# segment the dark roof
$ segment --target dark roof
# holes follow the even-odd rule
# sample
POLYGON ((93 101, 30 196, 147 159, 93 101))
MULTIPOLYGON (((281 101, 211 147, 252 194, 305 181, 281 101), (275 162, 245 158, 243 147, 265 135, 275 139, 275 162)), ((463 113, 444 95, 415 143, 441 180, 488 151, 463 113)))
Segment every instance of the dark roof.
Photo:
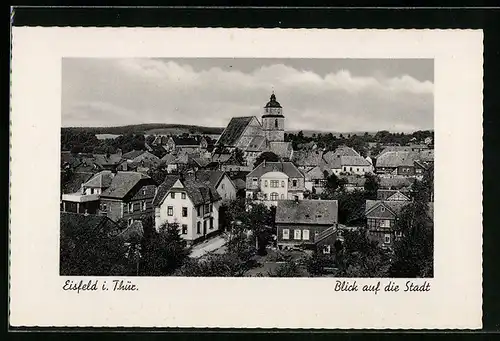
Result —
POLYGON ((71 176, 69 180, 63 184, 62 192, 67 194, 71 193, 75 193, 80 191, 82 185, 93 177, 94 173, 80 172, 74 172, 71 176))
POLYGON ((84 231, 88 231, 89 233, 96 232, 106 233, 111 235, 115 235, 118 233, 119 229, 118 225, 109 218, 105 216, 87 214, 89 215, 73 213, 65 212, 60 212, 60 228, 68 232, 76 230, 84 231))
POLYGON ((404 207, 408 205, 411 201, 394 201, 372 200, 366 200, 365 213, 365 214, 369 214, 372 210, 380 204, 384 205, 386 207, 391 210, 394 214, 398 215, 404 207))
POLYGON ((224 154, 218 153, 212 155, 212 162, 216 162, 225 163, 229 161, 232 157, 232 154, 226 153, 224 154))
POLYGON ((131 172, 121 171, 116 173, 112 179, 110 186, 101 194, 101 197, 109 197, 123 199, 142 179, 148 179, 152 180, 150 177, 144 174, 136 172, 131 172))
POLYGON ((153 206, 158 206, 163 200, 165 196, 175 183, 178 179, 179 180, 180 176, 175 174, 167 174, 164 181, 157 189, 157 191, 153 201, 153 206))
POLYGON ((163 201, 165 197, 170 190, 179 179, 184 187, 184 189, 194 205, 199 205, 213 202, 217 201, 221 199, 220 195, 212 185, 196 180, 192 178, 187 178, 182 181, 178 175, 167 175, 164 182, 159 186, 157 193, 153 201, 153 206, 159 206, 163 201))
POLYGON ((202 157, 196 157, 191 159, 194 163, 200 167, 205 167, 211 162, 210 159, 209 159, 202 157))
POLYGON ((293 200, 282 200, 278 202, 276 210, 276 223, 287 223, 310 224, 333 224, 337 223, 338 217, 338 205, 337 200, 301 200, 297 201, 293 200))
POLYGON ((304 177, 304 176, 295 165, 291 162, 262 162, 253 170, 246 176, 251 177, 260 177, 265 173, 273 171, 277 171, 285 173, 288 177, 293 178, 304 177))
POLYGON ((194 175, 195 179, 199 181, 207 183, 207 182, 215 188, 216 188, 219 182, 223 177, 225 173, 223 171, 213 170, 199 170, 194 173, 194 175))
POLYGON ((380 200, 385 200, 387 199, 398 192, 408 197, 410 192, 409 189, 378 189, 377 192, 377 199, 380 200))
POLYGON ((176 146, 198 146, 201 144, 200 143, 196 138, 192 137, 184 137, 172 136, 173 140, 176 146))
POLYGON ((274 93, 270 96, 270 100, 265 106, 265 108, 282 108, 282 107, 278 101, 277 102, 276 97, 274 93))
POLYGON ((246 117, 233 117, 230 121, 228 125, 219 138, 216 144, 219 145, 230 146, 234 146, 237 142, 243 133, 245 129, 252 120, 254 116, 250 116, 246 117))

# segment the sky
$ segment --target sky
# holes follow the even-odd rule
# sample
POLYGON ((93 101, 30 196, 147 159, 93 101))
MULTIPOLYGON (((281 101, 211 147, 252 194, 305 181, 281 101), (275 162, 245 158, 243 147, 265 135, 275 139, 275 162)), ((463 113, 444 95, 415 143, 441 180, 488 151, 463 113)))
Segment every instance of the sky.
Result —
POLYGON ((310 130, 340 132, 357 132, 385 130, 403 132, 432 129, 434 120, 433 103, 434 64, 432 59, 238 59, 232 58, 134 59, 64 58, 62 62, 62 127, 97 127, 147 123, 185 124, 225 128, 231 117, 244 116, 256 116, 260 119, 264 107, 273 91, 283 108, 286 130, 310 130))

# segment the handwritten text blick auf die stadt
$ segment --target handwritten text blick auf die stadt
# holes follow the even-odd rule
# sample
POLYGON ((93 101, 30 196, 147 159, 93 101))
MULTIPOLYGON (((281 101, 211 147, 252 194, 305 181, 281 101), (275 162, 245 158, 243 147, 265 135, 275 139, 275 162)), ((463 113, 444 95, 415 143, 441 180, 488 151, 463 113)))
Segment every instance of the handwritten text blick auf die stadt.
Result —
POLYGON ((380 280, 373 284, 365 284, 359 287, 356 280, 352 281, 342 280, 336 280, 334 287, 334 291, 349 292, 356 292, 360 291, 365 292, 372 292, 376 294, 382 290, 385 292, 426 292, 430 291, 430 283, 426 281, 422 283, 411 281, 406 281, 405 285, 401 288, 399 284, 394 281, 389 281, 383 285, 380 280))
POLYGON ((113 280, 109 282, 105 280, 100 282, 99 280, 66 280, 62 288, 66 291, 73 291, 79 293, 82 291, 138 291, 139 289, 132 281, 128 280, 113 280))

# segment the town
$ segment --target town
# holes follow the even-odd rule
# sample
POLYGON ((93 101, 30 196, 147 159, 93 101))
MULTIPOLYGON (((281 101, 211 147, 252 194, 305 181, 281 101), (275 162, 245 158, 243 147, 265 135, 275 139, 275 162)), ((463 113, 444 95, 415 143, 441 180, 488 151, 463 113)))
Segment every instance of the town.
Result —
POLYGON ((301 277, 397 277, 412 278, 433 276, 434 132, 430 130, 409 133, 385 131, 356 133, 294 132, 286 130, 286 113, 273 91, 268 101, 263 101, 261 116, 233 117, 222 131, 170 133, 152 132, 132 132, 103 137, 83 129, 61 128, 60 275, 132 276, 301 277))

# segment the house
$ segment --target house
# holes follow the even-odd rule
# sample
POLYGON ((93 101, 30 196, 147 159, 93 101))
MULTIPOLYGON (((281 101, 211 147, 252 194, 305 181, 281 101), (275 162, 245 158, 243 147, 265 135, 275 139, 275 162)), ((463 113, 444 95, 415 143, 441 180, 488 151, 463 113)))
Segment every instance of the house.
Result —
POLYGON ((364 190, 364 185, 367 179, 363 176, 357 175, 348 175, 346 176, 341 176, 341 178, 346 180, 345 187, 346 191, 351 192, 358 190, 364 190))
POLYGON ((236 194, 237 190, 233 182, 230 178, 226 172, 215 170, 199 170, 194 173, 195 180, 203 182, 208 183, 214 188, 215 188, 223 200, 232 200, 236 198, 236 194))
POLYGON ((393 245, 395 238, 399 238, 401 235, 395 233, 394 228, 398 217, 403 208, 409 204, 410 200, 366 200, 365 212, 365 216, 367 220, 367 232, 370 239, 377 242, 380 246, 389 248, 393 245))
POLYGON ((340 158, 341 168, 341 172, 344 173, 363 175, 366 173, 373 173, 373 167, 371 163, 360 155, 356 156, 341 156, 340 158))
POLYGON ((164 182, 159 186, 155 197, 153 203, 155 210, 155 226, 158 230, 163 223, 177 223, 182 237, 190 244, 208 237, 219 231, 219 210, 221 199, 220 195, 214 187, 209 184, 199 181, 193 178, 184 178, 178 175, 167 175, 164 182))
POLYGON ((144 216, 153 214, 153 207, 152 202, 155 194, 156 184, 153 179, 142 173, 126 171, 117 172, 103 171, 98 174, 85 185, 86 189, 98 194, 100 203, 100 212, 114 221, 125 219, 130 224, 135 220, 141 219, 144 216))
POLYGON ((180 151, 190 153, 199 152, 203 149, 206 149, 208 145, 206 139, 198 137, 188 136, 170 136, 166 142, 164 146, 167 152, 180 151))
POLYGON ((269 206, 276 205, 279 200, 285 200, 296 199, 301 200, 304 198, 305 186, 305 175, 291 162, 268 162, 264 161, 248 174, 246 178, 246 197, 251 200, 258 200, 269 206))
POLYGON ((326 164, 326 162, 323 158, 323 150, 319 149, 312 150, 302 150, 294 151, 293 154, 292 160, 297 167, 301 170, 306 172, 318 166, 326 164))
POLYGON ((418 158, 418 153, 413 152, 409 151, 390 151, 380 154, 376 160, 376 173, 381 174, 388 174, 410 176, 415 176, 415 166, 414 161, 418 158))
POLYGON ((127 165, 123 162, 122 155, 121 151, 114 154, 93 154, 93 161, 96 166, 98 170, 110 170, 114 171, 121 170, 127 170, 127 165))
POLYGON ((304 173, 305 173, 305 189, 314 193, 320 194, 323 190, 326 185, 327 180, 324 173, 328 176, 332 174, 331 170, 324 166, 317 166, 304 173))
POLYGON ((338 204, 336 200, 283 200, 278 202, 276 209, 277 245, 279 249, 304 246, 314 246, 320 244, 325 253, 330 253, 336 240, 338 219, 338 204))
POLYGON ((391 189, 380 189, 380 187, 377 191, 377 200, 388 201, 409 201, 411 200, 410 195, 410 190, 407 188, 397 189, 399 190, 391 189))
POLYGON ((148 151, 140 150, 133 150, 133 151, 126 153, 122 155, 122 159, 126 161, 128 165, 127 166, 127 170, 132 170, 143 173, 147 173, 150 169, 160 164, 160 158, 153 154, 148 151))

